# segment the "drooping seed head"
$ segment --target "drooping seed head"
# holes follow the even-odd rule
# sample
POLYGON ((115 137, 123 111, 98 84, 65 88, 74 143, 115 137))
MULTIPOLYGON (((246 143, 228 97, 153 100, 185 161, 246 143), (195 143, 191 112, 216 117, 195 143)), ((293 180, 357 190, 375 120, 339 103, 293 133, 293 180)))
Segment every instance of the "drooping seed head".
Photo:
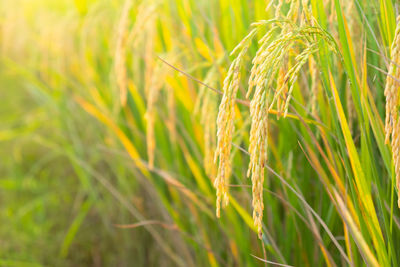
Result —
POLYGON ((384 94, 386 98, 386 107, 385 130, 385 143, 391 143, 392 151, 392 157, 395 168, 396 182, 396 186, 399 192, 398 201, 399 209, 400 207, 400 138, 399 98, 400 78, 400 21, 398 16, 397 21, 397 25, 395 35, 391 49, 391 61, 388 72, 384 94))

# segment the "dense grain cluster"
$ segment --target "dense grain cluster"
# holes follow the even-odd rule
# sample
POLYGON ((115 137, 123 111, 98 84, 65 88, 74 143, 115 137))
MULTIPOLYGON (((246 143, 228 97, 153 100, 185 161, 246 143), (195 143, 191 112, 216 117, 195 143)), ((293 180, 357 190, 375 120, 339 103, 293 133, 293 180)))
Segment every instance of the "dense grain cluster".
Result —
MULTIPOLYGON (((395 166, 396 184, 398 191, 400 188, 400 122, 398 109, 399 105, 400 67, 400 23, 399 18, 397 20, 398 22, 394 39, 391 50, 391 61, 387 77, 385 90, 384 94, 386 98, 386 108, 385 131, 386 136, 384 141, 388 144, 391 140, 393 162, 395 166)), ((400 207, 400 192, 398 206, 400 207)))
MULTIPOLYGON (((250 160, 248 168, 247 176, 251 177, 252 185, 252 192, 253 220, 260 237, 262 232, 262 222, 264 206, 263 201, 263 186, 267 161, 268 143, 268 112, 275 107, 278 112, 278 117, 282 112, 285 118, 288 112, 290 100, 302 67, 311 59, 310 70, 312 77, 313 113, 316 109, 317 83, 316 62, 312 59, 314 54, 318 49, 318 41, 325 41, 328 47, 333 50, 333 40, 315 23, 307 7, 303 7, 303 11, 300 26, 297 26, 298 17, 300 6, 300 1, 292 1, 288 12, 286 16, 281 13, 282 0, 276 6, 276 16, 274 20, 257 22, 252 24, 254 28, 235 50, 242 49, 238 57, 233 61, 224 84, 223 98, 219 110, 217 125, 218 129, 218 139, 216 155, 219 159, 219 169, 215 185, 217 189, 217 216, 220 216, 220 202, 227 204, 227 185, 231 170, 230 155, 232 136, 234 129, 234 102, 239 84, 239 69, 244 53, 249 45, 249 41, 257 33, 262 32, 262 28, 269 28, 259 41, 259 47, 253 60, 248 85, 247 98, 251 98, 250 105, 250 113, 251 121, 249 147, 250 160)), ((307 1, 302 1, 303 5, 307 5, 307 1)))
POLYGON ((221 205, 226 206, 229 200, 228 195, 228 188, 229 178, 231 174, 231 161, 230 157, 234 128, 234 120, 235 114, 234 109, 235 101, 235 97, 239 88, 240 80, 240 69, 244 55, 245 55, 252 39, 256 33, 255 29, 234 49, 233 53, 240 50, 236 59, 234 59, 225 78, 223 88, 223 96, 219 107, 219 111, 217 119, 217 145, 214 160, 220 159, 219 160, 218 170, 216 179, 214 181, 214 185, 216 189, 217 196, 216 207, 216 214, 219 218, 221 205))

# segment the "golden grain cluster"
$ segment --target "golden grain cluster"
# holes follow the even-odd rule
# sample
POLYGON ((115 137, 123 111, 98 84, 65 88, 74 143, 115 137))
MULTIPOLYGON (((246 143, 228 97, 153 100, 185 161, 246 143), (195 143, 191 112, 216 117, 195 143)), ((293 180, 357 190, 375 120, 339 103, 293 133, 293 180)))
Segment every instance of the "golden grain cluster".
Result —
POLYGON ((285 16, 280 10, 283 1, 280 1, 276 8, 275 19, 267 21, 262 21, 252 24, 253 29, 249 34, 235 49, 232 53, 239 51, 238 55, 231 65, 224 83, 223 97, 219 110, 217 124, 217 133, 218 139, 215 159, 219 158, 218 178, 214 181, 217 192, 217 216, 220 215, 221 201, 225 206, 228 202, 228 183, 231 170, 231 162, 230 155, 232 139, 234 128, 234 107, 236 95, 240 84, 240 69, 244 56, 253 38, 265 31, 258 43, 259 47, 253 60, 248 83, 247 98, 250 98, 250 115, 251 121, 249 145, 248 151, 250 155, 247 177, 251 177, 252 191, 253 221, 261 238, 264 205, 263 200, 263 187, 268 150, 268 113, 272 108, 276 108, 278 112, 278 118, 281 113, 286 117, 293 91, 302 68, 310 59, 310 74, 312 78, 312 90, 310 94, 313 102, 311 111, 316 112, 316 97, 318 92, 316 63, 313 57, 318 50, 321 40, 332 50, 334 50, 334 43, 329 35, 319 27, 309 12, 308 1, 302 1, 302 7, 299 1, 291 1, 290 8, 285 16))
MULTIPOLYGON (((392 44, 391 51, 391 61, 387 77, 385 90, 384 94, 386 98, 386 108, 385 131, 385 141, 387 144, 391 141, 392 151, 392 155, 395 168, 396 182, 396 186, 399 191, 400 187, 400 122, 398 109, 399 107, 400 66, 400 22, 398 17, 397 21, 398 21, 394 39, 392 44)), ((399 197, 398 205, 400 208, 400 192, 399 197)))
POLYGON ((214 181, 214 185, 216 189, 217 198, 216 205, 216 211, 217 217, 219 217, 221 205, 225 206, 229 203, 228 192, 228 188, 229 178, 231 174, 231 162, 230 155, 234 130, 235 104, 235 99, 240 83, 240 68, 245 54, 256 31, 254 29, 237 47, 232 53, 239 49, 240 51, 238 55, 233 61, 225 78, 223 88, 223 96, 219 108, 217 120, 217 146, 215 152, 214 161, 219 160, 219 164, 216 178, 214 181))

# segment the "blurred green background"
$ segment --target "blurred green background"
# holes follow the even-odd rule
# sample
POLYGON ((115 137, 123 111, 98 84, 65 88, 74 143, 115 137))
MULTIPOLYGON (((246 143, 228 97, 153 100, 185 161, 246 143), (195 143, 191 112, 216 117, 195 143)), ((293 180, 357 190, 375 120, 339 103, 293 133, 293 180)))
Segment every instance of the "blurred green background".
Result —
MULTIPOLYGON (((263 266, 262 259, 288 266, 367 266, 397 266, 400 242, 400 215, 396 205, 395 179, 390 147, 384 143, 383 123, 385 103, 383 92, 396 26, 396 4, 391 0, 363 1, 314 0, 304 1, 226 0, 212 1, 180 0, 34 0, 1 0, 0 5, 0 266, 263 266), (280 3, 285 14, 297 2, 299 27, 317 27, 333 40, 336 51, 329 50, 323 42, 318 43, 314 69, 307 61, 295 83, 289 117, 276 120, 276 112, 270 114, 268 140, 270 170, 264 184, 264 224, 262 240, 258 239, 252 216, 251 180, 246 178, 249 157, 240 148, 248 149, 249 143, 250 114, 247 105, 235 105, 236 112, 232 154, 232 177, 230 181, 230 203, 218 219, 215 215, 215 191, 213 184, 217 170, 214 155, 216 143, 216 122, 221 96, 198 81, 220 90, 233 58, 230 53, 249 32, 253 22, 275 18, 275 8, 280 3), (311 87, 317 85, 317 113, 311 113, 311 87), (306 10, 316 19, 311 23, 303 18, 306 10), (312 74, 318 72, 318 79, 313 81, 312 74), (380 265, 369 264, 375 258, 380 265)), ((260 45, 254 40, 244 60, 243 77, 237 98, 245 99, 251 61, 260 45)), ((288 67, 294 66, 301 48, 294 46, 288 53, 288 67)), ((254 39, 261 40, 261 32, 254 39)))

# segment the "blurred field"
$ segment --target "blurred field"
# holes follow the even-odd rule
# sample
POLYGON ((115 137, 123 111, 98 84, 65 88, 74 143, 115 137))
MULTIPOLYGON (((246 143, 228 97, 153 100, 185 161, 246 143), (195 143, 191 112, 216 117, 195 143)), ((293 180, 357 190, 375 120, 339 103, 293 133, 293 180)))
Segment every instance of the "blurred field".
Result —
POLYGON ((210 1, 176 0, 109 1, 105 0, 1 0, 0 8, 0 266, 264 266, 399 266, 400 227, 396 180, 399 136, 393 135, 393 142, 385 142, 385 84, 392 78, 397 89, 399 57, 393 51, 400 49, 400 26, 396 31, 397 2, 389 0, 308 0, 298 1, 230 0, 210 1), (214 161, 221 126, 216 122, 224 107, 220 103, 229 93, 224 85, 230 66, 241 55, 230 53, 254 28, 258 29, 242 58, 236 103, 232 104, 234 129, 227 158, 232 165, 232 175, 226 185, 230 204, 216 216, 217 193, 213 181, 221 175, 221 156, 214 161), (260 166, 263 157, 249 148, 254 140, 250 131, 262 127, 262 123, 253 125, 256 117, 249 107, 256 104, 257 92, 245 98, 255 58, 261 58, 264 51, 266 78, 257 80, 267 102, 260 105, 269 128, 257 144, 268 144, 264 181, 258 189, 251 186, 260 178, 247 179, 250 156, 260 166), (253 210, 252 192, 259 189, 263 192, 262 235, 258 239, 256 219, 261 215, 253 210), (292 88, 282 93, 283 99, 276 97, 280 85, 292 88), (266 42, 263 37, 273 26, 277 29, 266 42), (279 39, 284 41, 273 47, 268 45, 279 39), (291 77, 283 75, 297 68, 291 77))

